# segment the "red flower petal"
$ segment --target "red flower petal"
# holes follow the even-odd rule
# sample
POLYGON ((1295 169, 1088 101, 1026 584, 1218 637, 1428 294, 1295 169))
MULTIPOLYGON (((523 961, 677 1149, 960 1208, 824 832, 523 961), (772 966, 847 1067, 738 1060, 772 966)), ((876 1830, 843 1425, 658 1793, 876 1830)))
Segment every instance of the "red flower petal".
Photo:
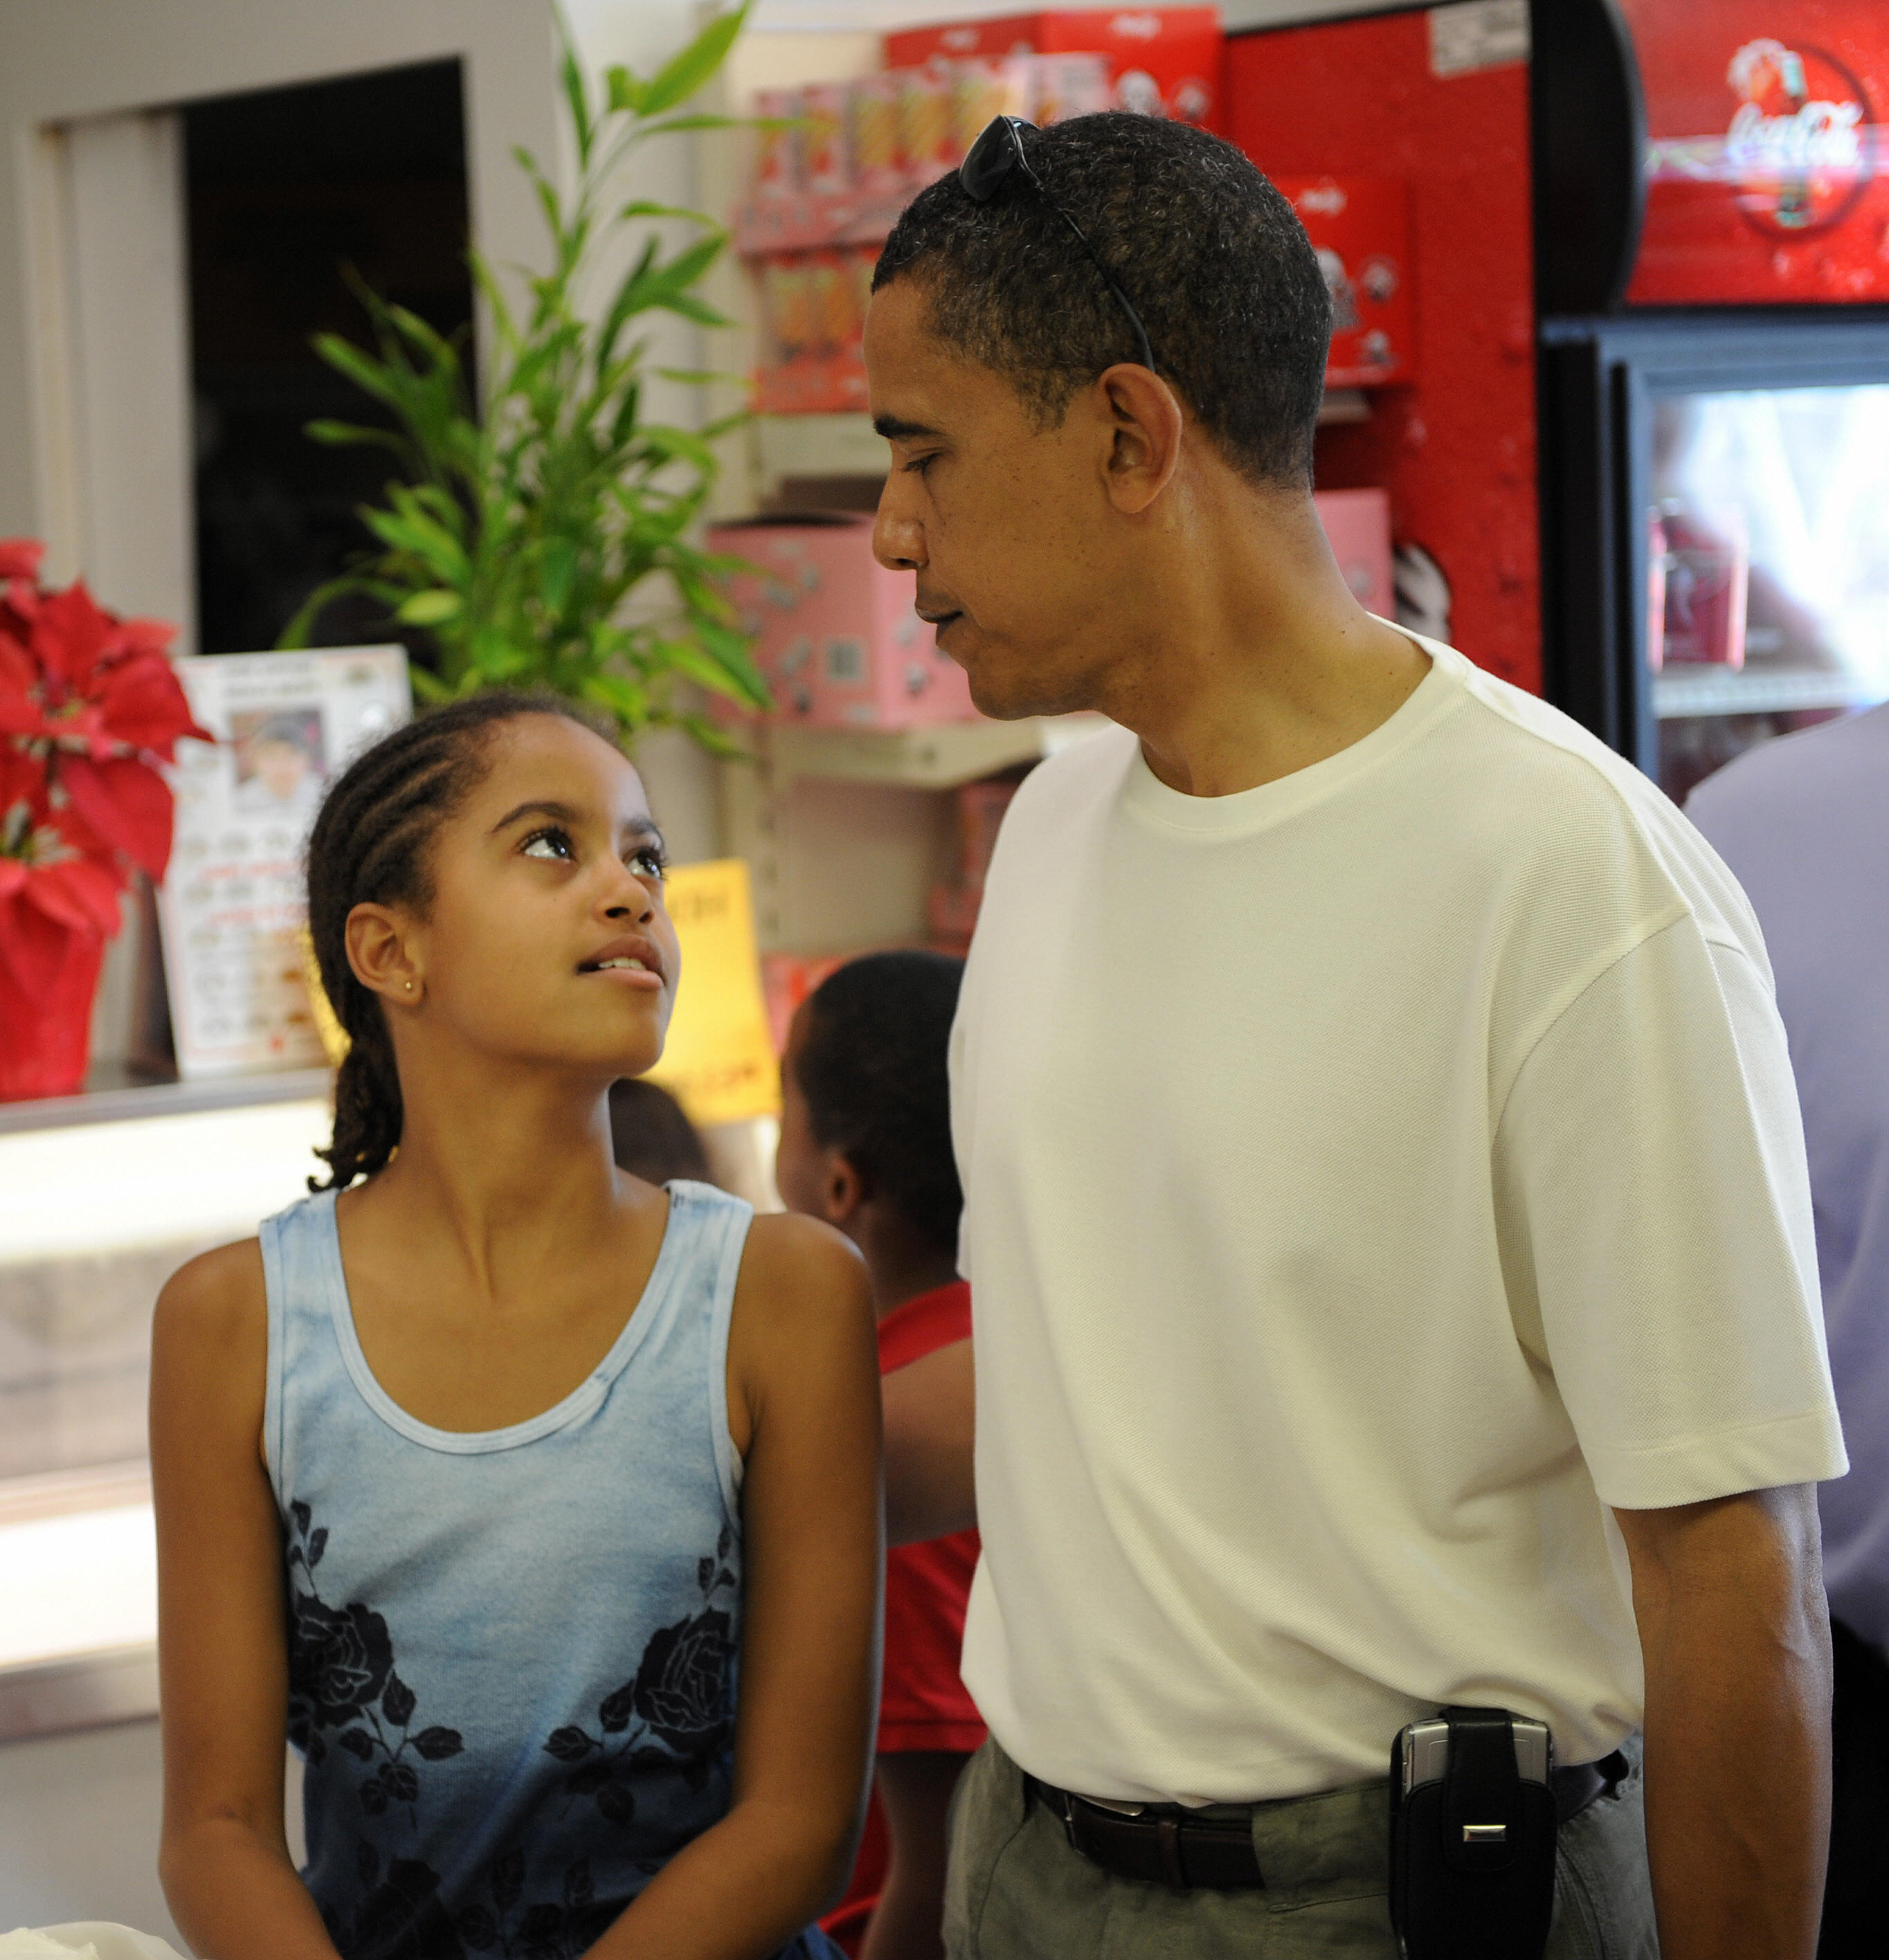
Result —
POLYGON ((0 539, 0 578, 35 580, 46 546, 39 540, 22 538, 0 539))
POLYGON ((75 690, 85 692, 98 659, 108 651, 114 622, 94 602, 81 579, 65 590, 45 597, 37 611, 33 625, 33 650, 50 672, 64 677, 75 690))
POLYGON ((135 654, 148 654, 163 656, 180 630, 176 624, 150 618, 135 616, 122 620, 119 628, 128 651, 135 654))
POLYGON ((160 655, 140 653, 113 668, 104 679, 97 698, 103 720, 111 736, 135 749, 152 750, 170 761, 178 737, 189 735, 203 740, 214 740, 193 722, 186 696, 168 663, 160 655))
POLYGON ((174 814, 171 791, 153 767, 130 759, 96 761, 77 755, 65 755, 59 761, 59 780, 69 794, 73 810, 106 845, 123 851, 157 880, 162 879, 170 851, 174 814))

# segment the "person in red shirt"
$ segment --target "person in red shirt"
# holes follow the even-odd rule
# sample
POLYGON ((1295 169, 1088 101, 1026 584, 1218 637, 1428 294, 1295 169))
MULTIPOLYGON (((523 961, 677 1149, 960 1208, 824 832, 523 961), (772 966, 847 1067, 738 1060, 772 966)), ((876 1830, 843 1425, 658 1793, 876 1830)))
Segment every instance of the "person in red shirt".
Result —
MULTIPOLYGON (((792 1024, 782 1065, 782 1116, 776 1179, 787 1208, 829 1221, 851 1237, 864 1256, 876 1300, 881 1379, 925 1362, 960 1373, 971 1335, 970 1288, 955 1274, 956 1245, 962 1197, 950 1138, 947 1050, 963 963, 928 952, 871 954, 838 969, 804 1003, 792 1024)), ((861 1948, 862 1960, 927 1960, 943 1952, 941 1931, 948 1806, 960 1771, 986 1732, 958 1674, 967 1597, 980 1549, 976 1532, 966 1531, 919 1543, 896 1544, 887 1558, 884 1663, 874 1787, 889 1839, 889 1865, 861 1948)), ((871 1885, 869 1842, 849 1901, 871 1885)), ((829 1923, 843 1939, 851 1927, 829 1923)))

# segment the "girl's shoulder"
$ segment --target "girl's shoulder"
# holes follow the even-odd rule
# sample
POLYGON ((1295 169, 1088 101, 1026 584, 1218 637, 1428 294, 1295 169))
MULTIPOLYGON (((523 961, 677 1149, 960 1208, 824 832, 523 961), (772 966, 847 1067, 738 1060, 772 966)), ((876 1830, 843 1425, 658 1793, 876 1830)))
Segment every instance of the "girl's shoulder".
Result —
POLYGON ((876 1325, 864 1262, 850 1240, 823 1223, 791 1213, 757 1215, 749 1230, 734 1292, 728 1350, 731 1431, 737 1450, 745 1456, 761 1410, 779 1395, 801 1399, 813 1385, 858 1378, 867 1383, 876 1424, 878 1390, 876 1325))
POLYGON ((831 1226, 796 1213, 757 1214, 750 1226, 735 1293, 736 1311, 797 1319, 805 1315, 837 1312, 851 1319, 869 1295, 862 1257, 851 1241, 831 1226))
POLYGON ((266 1337, 266 1289, 260 1239, 253 1236, 200 1253, 177 1269, 161 1289, 154 1315, 153 1340, 207 1341, 219 1346, 241 1343, 246 1336, 266 1337))
POLYGON ((259 1431, 268 1368, 268 1320, 264 1267, 260 1239, 253 1237, 199 1254, 178 1269, 161 1289, 152 1322, 153 1420, 167 1404, 189 1409, 192 1423, 202 1423, 215 1408, 247 1426, 252 1417, 259 1431))

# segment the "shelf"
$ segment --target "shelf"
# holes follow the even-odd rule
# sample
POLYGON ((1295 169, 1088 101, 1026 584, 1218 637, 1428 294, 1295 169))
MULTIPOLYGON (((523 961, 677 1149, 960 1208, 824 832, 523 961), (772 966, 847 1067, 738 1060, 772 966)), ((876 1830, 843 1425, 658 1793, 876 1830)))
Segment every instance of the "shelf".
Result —
MULTIPOLYGON (((868 414, 857 412, 761 415, 754 422, 761 481, 769 487, 787 477, 884 476, 888 470, 889 453, 887 443, 874 431, 868 414)), ((1327 390, 1317 415, 1320 425, 1357 424, 1370 421, 1372 409, 1368 393, 1359 388, 1340 388, 1327 390)))
POLYGON ((885 476, 890 466, 887 443, 873 430, 870 416, 862 412, 758 416, 754 425, 759 447, 760 475, 769 486, 788 477, 885 476))
POLYGON ((1734 669, 1716 665, 1663 671, 1652 677, 1655 716, 1659 720, 1868 706, 1883 698, 1884 690, 1848 672, 1798 670, 1734 669))
POLYGON ((1110 724, 1098 714, 1077 714, 1005 722, 986 720, 895 731, 814 729, 775 724, 767 731, 769 759, 777 781, 799 777, 934 790, 951 788, 1018 764, 1039 761, 1110 724))
POLYGON ((327 1069, 288 1071, 202 1080, 109 1088, 68 1097, 0 1103, 0 1135, 27 1131, 327 1098, 332 1081, 327 1069))

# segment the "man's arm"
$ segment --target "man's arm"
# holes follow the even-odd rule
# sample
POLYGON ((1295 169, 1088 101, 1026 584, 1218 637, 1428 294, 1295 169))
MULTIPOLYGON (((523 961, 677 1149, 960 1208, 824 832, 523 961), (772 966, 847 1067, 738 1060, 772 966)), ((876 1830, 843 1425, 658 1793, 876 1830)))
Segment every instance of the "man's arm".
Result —
POLYGON ((967 1340, 951 1344, 887 1375, 882 1380, 887 1539, 894 1546, 974 1528, 976 1520, 973 1462, 975 1399, 972 1343, 967 1340))
POLYGON ((1646 1812, 1650 1860, 1662 1960, 1810 1960, 1817 1945, 1829 1834, 1830 1651, 1814 1487, 1801 1484, 1667 1509, 1615 1511, 1629 1553, 1646 1680, 1646 1812))

